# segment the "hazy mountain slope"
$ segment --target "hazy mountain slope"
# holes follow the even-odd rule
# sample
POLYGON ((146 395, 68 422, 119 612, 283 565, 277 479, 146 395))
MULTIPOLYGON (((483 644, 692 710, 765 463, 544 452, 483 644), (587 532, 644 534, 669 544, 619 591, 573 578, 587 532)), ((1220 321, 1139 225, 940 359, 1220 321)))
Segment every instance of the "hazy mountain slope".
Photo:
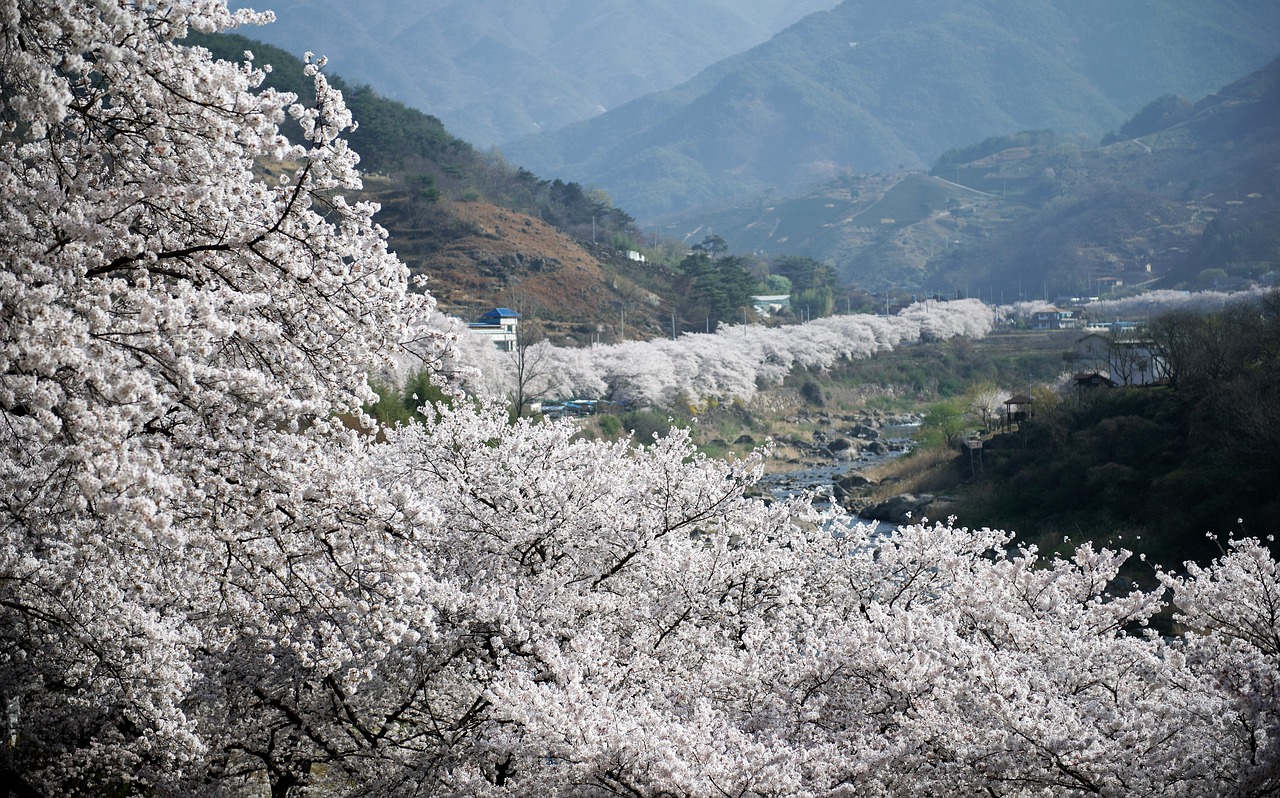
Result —
POLYGON ((1198 96, 1268 62, 1280 42, 1280 4, 1235 0, 1137 0, 1118 4, 1094 0, 1026 0, 1015 4, 997 0, 902 0, 893 4, 850 0, 828 12, 813 14, 758 47, 715 65, 677 89, 641 98, 596 118, 505 146, 508 158, 540 173, 553 174, 603 188, 638 217, 649 218, 769 192, 789 194, 840 173, 893 171, 926 166, 945 150, 995 134, 1040 127, 1095 136, 1113 128, 1153 97, 1168 93, 1198 96))
MULTIPOLYGON (((678 84, 714 62, 760 43, 807 13, 832 7, 837 0, 647 0, 641 4, 614 0, 359 0, 277 0, 264 5, 276 11, 277 23, 244 33, 295 53, 310 51, 327 55, 335 71, 356 83, 367 82, 386 96, 441 118, 452 132, 478 146, 487 146, 587 118, 641 95, 678 84)), ((260 7, 245 0, 231 5, 260 7)))
POLYGON ((1205 271, 1230 284, 1274 272, 1280 260, 1280 104, 1280 60, 1195 102, 1155 99, 1134 118, 1150 120, 1159 111, 1174 109, 1136 138, 1121 138, 1107 145, 1081 148, 1077 141, 1045 131, 991 139, 947 153, 931 175, 916 173, 842 178, 801 197, 689 217, 681 226, 713 229, 737 252, 801 255, 832 264, 844 282, 875 290, 889 286, 956 291, 995 300, 1098 292, 1117 279, 1127 285, 1207 287, 1205 271))
POLYGON ((774 257, 785 255, 808 257, 834 266, 841 282, 874 291, 893 286, 921 289, 931 287, 929 266, 966 241, 982 239, 1027 216, 1027 211, 1002 200, 1000 196, 917 172, 842 177, 813 192, 784 200, 693 216, 679 227, 712 230, 727 242, 732 252, 752 252, 774 257))
POLYGON ((1150 281, 1153 287, 1213 288, 1200 277, 1207 270, 1223 272, 1227 287, 1238 280, 1259 278, 1280 266, 1280 103, 1280 62, 1279 58, 1266 67, 1207 96, 1166 126, 1134 140, 1125 140, 1074 155, 1054 152, 1029 159, 1017 170, 1024 174, 1054 174, 1050 193, 1039 197, 1035 215, 987 241, 976 241, 936 264, 935 273, 954 285, 980 274, 996 285, 1027 275, 1061 291, 1096 292, 1108 278, 1119 278, 1128 286, 1150 281))

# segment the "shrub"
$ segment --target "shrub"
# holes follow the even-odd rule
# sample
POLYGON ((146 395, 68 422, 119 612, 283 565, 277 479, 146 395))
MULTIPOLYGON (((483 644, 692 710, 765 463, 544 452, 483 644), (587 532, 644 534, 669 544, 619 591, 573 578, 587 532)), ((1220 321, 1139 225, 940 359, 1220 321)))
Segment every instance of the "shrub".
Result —
POLYGON ((801 385, 799 392, 803 400, 808 404, 818 407, 823 407, 825 404, 825 398, 821 386, 812 380, 808 380, 801 385))
POLYGON ((624 414, 620 420, 621 425, 630 433, 637 442, 648 445, 653 442, 655 435, 660 436, 667 434, 672 427, 678 424, 664 412, 653 410, 638 410, 624 414))
POLYGON ((597 425, 600 431, 603 436, 612 438, 618 436, 622 430, 622 421, 618 416, 610 415, 602 415, 597 418, 597 425))

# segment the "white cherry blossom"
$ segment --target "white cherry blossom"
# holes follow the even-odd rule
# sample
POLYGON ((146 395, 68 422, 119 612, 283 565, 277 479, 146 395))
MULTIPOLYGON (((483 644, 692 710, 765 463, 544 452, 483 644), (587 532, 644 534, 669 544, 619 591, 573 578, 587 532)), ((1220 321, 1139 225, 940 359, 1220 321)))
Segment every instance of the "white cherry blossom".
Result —
MULTIPOLYGON (((1280 787, 1277 717, 1280 588, 1274 556, 1259 540, 1234 541, 1217 561, 1159 575, 1160 588, 1141 591, 1119 575, 1130 554, 1082 546, 1060 559, 1011 548, 1011 534, 920 522, 882 535, 797 499, 768 503, 744 495, 763 472, 763 452, 730 463, 700 456, 680 430, 649 445, 579 440, 571 423, 512 422, 501 404, 461 396, 406 428, 359 431, 370 378, 426 364, 451 388, 504 385, 458 330, 431 321, 431 298, 412 292, 368 205, 343 200, 360 182, 342 132, 354 123, 312 57, 315 102, 259 89, 263 66, 219 63, 180 42, 186 29, 213 31, 262 19, 214 0, 11 2, 0 7, 0 520, 0 689, 6 725, 0 782, 18 795, 633 796, 1263 796, 1280 787), (1167 609, 1183 627, 1164 637, 1146 627, 1167 609)), ((593 377, 639 400, 745 395, 797 365, 820 368, 914 340, 985 334, 991 313, 978 302, 911 307, 894 318, 846 316, 781 330, 733 327, 717 335, 572 351, 557 376, 576 391, 593 377)))

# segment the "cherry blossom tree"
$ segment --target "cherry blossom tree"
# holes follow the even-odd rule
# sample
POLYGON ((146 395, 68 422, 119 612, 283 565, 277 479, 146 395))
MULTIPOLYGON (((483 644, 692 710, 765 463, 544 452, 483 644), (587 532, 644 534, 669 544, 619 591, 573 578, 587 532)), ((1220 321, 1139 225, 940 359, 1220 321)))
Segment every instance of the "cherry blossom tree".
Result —
MULTIPOLYGON (((587 348, 537 344, 538 377, 530 387, 535 394, 549 396, 608 396, 650 406, 670 406, 680 396, 693 400, 749 400, 761 385, 777 385, 796 367, 828 369, 842 359, 860 359, 914 340, 943 340, 958 336, 981 338, 992 329, 992 312, 977 299, 929 303, 910 306, 894 317, 851 315, 826 317, 805 324, 771 328, 755 325, 723 326, 714 334, 688 334, 674 340, 633 341, 587 348)), ((478 395, 514 397, 519 393, 519 361, 496 351, 478 336, 467 335, 460 321, 437 314, 429 325, 454 336, 475 370, 464 381, 478 395)))
MULTIPOLYGON (((572 424, 515 422, 498 402, 455 401, 402 428, 362 432, 370 381, 414 360, 465 385, 462 333, 410 325, 431 315, 430 298, 408 291, 406 270, 387 250, 372 207, 343 199, 360 181, 341 133, 353 123, 314 61, 315 103, 258 88, 263 72, 252 62, 225 64, 181 43, 187 29, 217 30, 262 19, 212 1, 19 0, 0 7, 0 252, 0 689, 6 724, 0 783, 19 795, 528 796, 1268 795, 1280 784, 1277 719, 1278 565, 1260 541, 1236 541, 1218 561, 1159 576, 1160 589, 1139 590, 1120 575, 1130 553, 1080 546, 1061 559, 1014 547, 1010 534, 923 521, 882 534, 798 498, 770 503, 745 496, 762 471, 764 452, 729 462, 702 457, 680 430, 647 446, 576 439, 572 424), (1169 601, 1186 631, 1164 637, 1145 628, 1169 601)), ((990 314, 980 303, 956 302, 885 317, 837 317, 780 332, 742 328, 670 342, 574 351, 574 368, 654 398, 702 384, 707 395, 736 396, 800 363, 818 367, 916 339, 984 334, 990 314)))
POLYGON ((1266 287, 1235 292, 1211 291, 1185 291, 1164 289, 1145 292, 1129 297, 1091 302, 1086 307, 1085 312, 1090 318, 1102 323, 1114 320, 1141 320, 1176 310, 1202 312, 1217 310, 1240 301, 1255 301, 1270 290, 1266 287))
POLYGON ((973 386, 966 392, 962 399, 965 413, 972 417, 982 429, 991 430, 995 428, 1005 407, 1004 403, 1010 396, 1009 392, 990 382, 984 382, 973 386))
MULTIPOLYGON (((664 704, 689 705, 672 691, 684 690, 688 670, 748 631, 737 609, 755 615, 774 603, 761 574, 751 573, 765 552, 753 544, 777 535, 793 537, 798 520, 781 505, 771 508, 743 497, 743 488, 760 473, 760 457, 729 465, 693 455, 688 439, 678 434, 641 450, 627 444, 578 441, 570 424, 508 423, 504 412, 463 406, 447 409, 427 425, 403 429, 394 444, 401 481, 437 498, 448 537, 439 541, 438 562, 474 599, 476 648, 484 660, 471 666, 484 699, 483 721, 465 742, 471 749, 448 773, 449 790, 469 794, 507 790, 524 795, 567 788, 582 780, 604 790, 631 781, 648 789, 659 785, 613 759, 644 741, 628 739, 637 730, 694 738, 701 733, 696 722, 664 704)), ((831 540, 811 525, 808 535, 831 540)))
MULTIPOLYGON (((406 269, 385 250, 385 233, 372 222, 373 205, 346 202, 342 193, 358 188, 355 157, 340 135, 353 121, 314 63, 315 102, 257 88, 264 73, 251 62, 224 64, 180 42, 188 29, 215 30, 263 19, 216 3, 22 2, 0 8, 0 190, 5 268, 0 275, 0 536, 0 692, 19 715, 7 780, 52 794, 101 793, 107 783, 140 790, 197 774, 229 752, 210 747, 220 733, 198 696, 219 680, 217 662, 256 640, 303 651, 299 663, 318 659, 310 649, 338 632, 307 624, 309 639, 281 633, 291 608, 318 606, 308 597, 335 592, 334 607, 369 592, 336 553, 336 517, 319 508, 335 495, 317 475, 344 469, 361 442, 330 420, 335 412, 354 412, 372 397, 365 377, 417 334, 403 321, 425 312, 427 300, 406 292, 406 269), (287 119, 298 129, 296 144, 280 133, 287 119)), ((259 681, 237 678, 237 689, 278 705, 264 670, 259 681)), ((428 358, 435 347, 431 336, 419 342, 428 358)), ((228 747, 256 754, 243 738, 228 747)), ((377 514, 350 511, 368 525, 377 514)))
MULTIPOLYGON (((563 365, 552 373, 590 373, 614 397, 648 405, 668 406, 681 394, 691 399, 750 399, 761 384, 779 384, 793 368, 829 368, 842 359, 861 359, 907 342, 945 339, 958 336, 980 338, 991 330, 992 312, 975 299, 955 302, 916 304, 894 317, 851 315, 827 317, 806 324, 771 328, 754 325, 722 326, 715 334, 685 335, 675 340, 633 341, 586 350, 556 349, 551 353, 563 365)), ((579 379, 576 384, 593 387, 587 380, 579 379)))
POLYGON ((1198 795, 1263 793, 1280 772, 1270 743, 1275 703, 1269 686, 1275 678, 1267 595, 1276 589, 1276 563, 1257 544, 1241 544, 1248 557, 1167 579, 1188 621, 1224 629, 1208 637, 1164 638, 1144 628, 1164 606, 1163 592, 1138 590, 1119 571, 1131 554, 1080 546, 1068 559, 1041 559, 1034 549, 1015 550, 1007 533, 920 522, 885 535, 818 513, 803 500, 767 505, 741 495, 759 472, 759 458, 730 465, 698 457, 681 431, 647 448, 574 440, 569 424, 507 423, 505 411, 465 404, 399 433, 390 444, 391 471, 413 493, 435 496, 439 550, 428 559, 473 599, 448 617, 471 628, 468 671, 477 681, 449 718, 480 705, 454 739, 449 767, 440 767, 440 749, 403 760, 413 771, 439 774, 436 791, 482 795, 581 794, 911 795, 928 794, 1198 795))
POLYGON ((1224 697, 1220 711, 1221 735, 1217 753, 1222 758, 1223 782, 1236 795, 1264 795, 1280 789, 1280 568, 1265 544, 1256 539, 1235 539, 1221 558, 1206 567, 1188 563, 1186 576, 1161 574, 1162 582, 1172 591, 1180 622, 1185 626, 1182 655, 1203 683, 1224 697))

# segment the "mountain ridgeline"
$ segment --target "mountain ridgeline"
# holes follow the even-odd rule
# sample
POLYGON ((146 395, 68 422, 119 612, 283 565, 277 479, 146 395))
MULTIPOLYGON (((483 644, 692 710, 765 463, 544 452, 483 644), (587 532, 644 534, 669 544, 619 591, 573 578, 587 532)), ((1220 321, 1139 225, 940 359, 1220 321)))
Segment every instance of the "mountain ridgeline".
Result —
POLYGON ((705 67, 759 43, 813 11, 831 8, 838 0, 647 0, 643 3, 541 0, 501 3, 454 0, 313 0, 272 4, 279 21, 252 31, 249 35, 299 54, 310 50, 328 57, 335 70, 353 81, 373 84, 386 96, 440 117, 451 130, 477 146, 490 146, 585 119, 634 98, 684 82, 705 67))
POLYGON ((676 88, 643 97, 592 119, 504 146, 507 157, 533 170, 600 187, 640 219, 682 216, 764 196, 786 197, 845 174, 875 174, 927 168, 946 150, 1019 130, 1052 129, 1065 137, 1084 136, 1096 140, 1156 97, 1171 94, 1197 98, 1265 65, 1275 54, 1280 35, 1280 5, 1237 0, 1207 4, 1190 0, 1137 0, 1125 3, 1034 0, 1012 4, 998 0, 868 2, 849 0, 830 11, 812 14, 762 45, 718 63, 676 88))
MULTIPOLYGON (((751 270, 777 272, 780 259, 799 257, 829 265, 837 282, 866 289, 971 295, 990 301, 1096 293, 1116 285, 1223 287, 1271 273, 1280 255, 1273 219, 1280 210, 1275 163, 1280 162, 1280 114, 1276 91, 1280 66, 1274 63, 1245 77, 1210 88, 1198 101, 1179 94, 1151 94, 1129 117, 1118 117, 1094 145, 1092 138, 1046 128, 974 136, 940 152, 929 169, 843 174, 804 194, 755 198, 719 212, 691 212, 659 226, 691 244, 712 231, 733 253, 752 256, 751 270)), ((414 271, 433 276, 432 290, 445 310, 465 316, 502 303, 535 311, 566 336, 620 335, 623 313, 633 335, 661 335, 688 303, 679 262, 685 248, 644 232, 607 193, 559 176, 549 180, 450 134, 440 120, 335 76, 361 126, 350 137, 361 157, 369 194, 380 202, 393 247, 414 271), (645 250, 646 263, 626 259, 627 250, 645 250)), ((271 84, 307 96, 300 60, 282 50, 236 36, 192 37, 224 58, 239 59, 247 48, 274 67, 271 84)), ((654 163, 654 171, 636 177, 657 192, 676 185, 671 174, 654 163)), ((731 135, 752 119, 746 108, 717 129, 731 135)), ((636 140, 619 143, 614 162, 625 162, 636 140)), ((843 299, 819 307, 849 306, 843 299)))
POLYGON ((1093 147, 1046 129, 994 136, 944 152, 929 171, 842 177, 794 198, 747 204, 723 212, 691 215, 685 224, 713 228, 734 250, 799 255, 834 264, 842 282, 873 288, 900 286, 970 295, 997 302, 1071 295, 1093 295, 1114 287, 1224 288, 1265 276, 1280 262, 1280 236, 1273 222, 1280 212, 1280 60, 1194 101, 1171 94, 1154 99, 1093 147))

